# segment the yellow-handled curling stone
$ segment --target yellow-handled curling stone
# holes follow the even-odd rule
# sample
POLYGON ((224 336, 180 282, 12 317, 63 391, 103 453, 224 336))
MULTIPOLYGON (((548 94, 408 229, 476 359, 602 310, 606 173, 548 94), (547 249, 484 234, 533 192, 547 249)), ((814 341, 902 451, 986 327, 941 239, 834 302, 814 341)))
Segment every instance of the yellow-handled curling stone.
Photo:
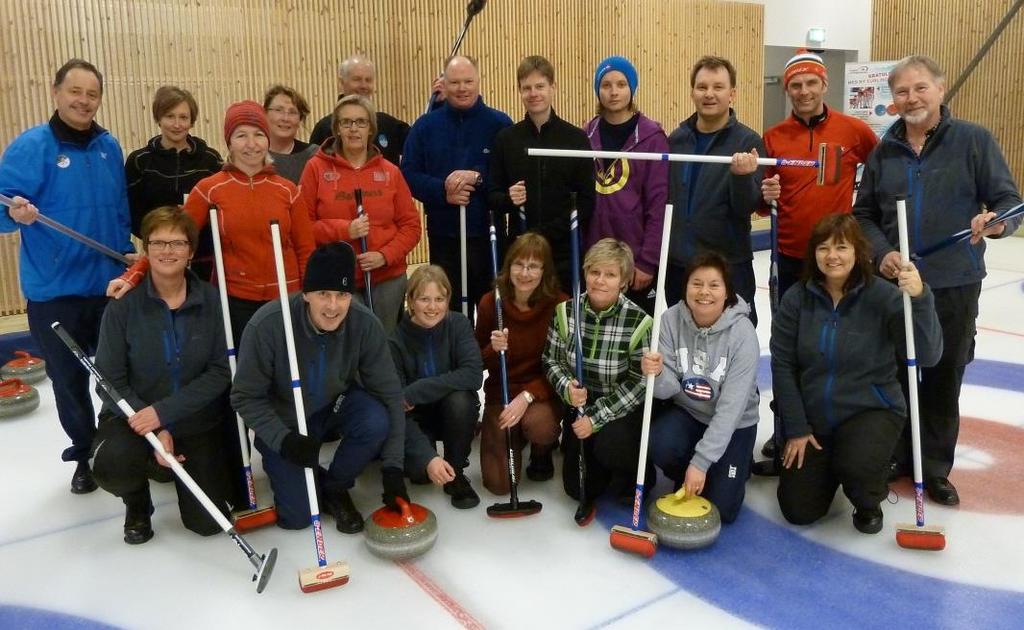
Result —
POLYGON ((658 544, 680 549, 697 549, 709 546, 717 539, 721 528, 721 521, 718 509, 708 500, 698 495, 687 495, 683 487, 677 492, 663 496, 649 506, 647 518, 648 528, 657 535, 658 544))

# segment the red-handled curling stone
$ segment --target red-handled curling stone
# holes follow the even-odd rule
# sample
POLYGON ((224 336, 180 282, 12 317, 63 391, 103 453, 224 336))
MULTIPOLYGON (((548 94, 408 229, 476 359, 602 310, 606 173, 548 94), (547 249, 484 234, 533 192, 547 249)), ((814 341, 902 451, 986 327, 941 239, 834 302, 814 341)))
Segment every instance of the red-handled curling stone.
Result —
POLYGON ((436 541, 438 533, 436 517, 430 510, 418 504, 410 504, 400 497, 396 499, 401 510, 400 514, 387 507, 383 507, 372 513, 365 523, 365 540, 370 552, 381 558, 398 561, 418 557, 431 549, 436 541))
POLYGON ((19 379, 14 378, 0 381, 0 418, 12 417, 34 411, 39 405, 39 395, 35 388, 26 384, 19 379))
POLYGON ((35 383, 46 378, 45 363, 43 359, 36 357, 25 351, 17 350, 14 353, 17 358, 7 362, 0 370, 0 378, 7 379, 16 378, 27 384, 35 383))

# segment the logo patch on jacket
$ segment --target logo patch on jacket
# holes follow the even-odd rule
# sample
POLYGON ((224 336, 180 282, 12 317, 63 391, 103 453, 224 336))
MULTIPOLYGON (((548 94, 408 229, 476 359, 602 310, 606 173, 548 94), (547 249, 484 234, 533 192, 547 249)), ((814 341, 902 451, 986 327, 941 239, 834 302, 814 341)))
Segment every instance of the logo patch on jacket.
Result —
POLYGON ((387 178, 386 173, 382 170, 375 170, 372 175, 373 181, 378 182, 386 182, 387 178))
POLYGON ((60 168, 65 169, 69 167, 71 163, 70 159, 67 155, 61 154, 57 156, 56 165, 60 168))
POLYGON ((692 378, 685 380, 682 384, 683 392, 691 399, 697 401, 710 401, 713 395, 713 391, 709 382, 703 378, 692 378))
POLYGON ((379 147, 383 149, 387 148, 389 144, 388 138, 385 134, 381 133, 377 136, 376 142, 379 147))
POLYGON ((323 174, 323 179, 326 181, 331 182, 335 181, 339 179, 339 174, 334 171, 325 171, 323 174))

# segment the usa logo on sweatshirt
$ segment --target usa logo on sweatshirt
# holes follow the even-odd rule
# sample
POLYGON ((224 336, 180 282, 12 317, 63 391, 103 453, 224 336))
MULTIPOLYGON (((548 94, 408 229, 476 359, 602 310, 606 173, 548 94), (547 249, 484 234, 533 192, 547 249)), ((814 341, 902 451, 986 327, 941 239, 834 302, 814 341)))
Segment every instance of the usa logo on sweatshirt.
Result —
POLYGON ((683 391, 690 399, 697 401, 707 401, 711 400, 713 393, 712 387, 708 381, 702 378, 691 378, 686 380, 682 383, 683 391))

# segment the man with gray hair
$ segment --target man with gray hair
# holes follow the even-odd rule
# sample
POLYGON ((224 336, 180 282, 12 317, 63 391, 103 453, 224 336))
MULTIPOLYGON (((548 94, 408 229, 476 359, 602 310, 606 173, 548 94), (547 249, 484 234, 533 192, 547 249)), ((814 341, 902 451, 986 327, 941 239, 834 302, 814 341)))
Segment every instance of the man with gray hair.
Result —
MULTIPOLYGON (((946 88, 944 74, 933 58, 912 55, 901 60, 890 72, 888 81, 900 119, 895 122, 867 160, 853 211, 871 244, 879 274, 893 280, 902 268, 898 246, 896 199, 906 198, 911 251, 919 250, 969 226, 972 239, 934 253, 917 262, 921 274, 934 293, 937 313, 943 330, 944 352, 937 366, 920 369, 919 396, 924 485, 931 499, 945 505, 957 505, 960 497, 948 478, 952 466, 959 428, 959 395, 965 367, 973 359, 980 289, 986 273, 984 264, 985 238, 1000 238, 1012 234, 1020 224, 1020 218, 986 229, 985 224, 999 212, 1022 202, 1019 191, 993 134, 979 125, 954 118, 943 102, 946 88)), ((905 471, 908 449, 902 445, 894 455, 898 473, 905 471)))
MULTIPOLYGON (((356 54, 347 58, 340 64, 338 74, 338 100, 349 94, 361 94, 372 101, 376 90, 376 71, 374 63, 367 56, 356 54)), ((404 122, 378 109, 376 114, 378 134, 370 140, 379 147, 385 159, 399 166, 402 151, 410 126, 404 122)), ((316 124, 310 136, 310 143, 319 145, 332 136, 331 125, 332 114, 328 113, 316 124)))

